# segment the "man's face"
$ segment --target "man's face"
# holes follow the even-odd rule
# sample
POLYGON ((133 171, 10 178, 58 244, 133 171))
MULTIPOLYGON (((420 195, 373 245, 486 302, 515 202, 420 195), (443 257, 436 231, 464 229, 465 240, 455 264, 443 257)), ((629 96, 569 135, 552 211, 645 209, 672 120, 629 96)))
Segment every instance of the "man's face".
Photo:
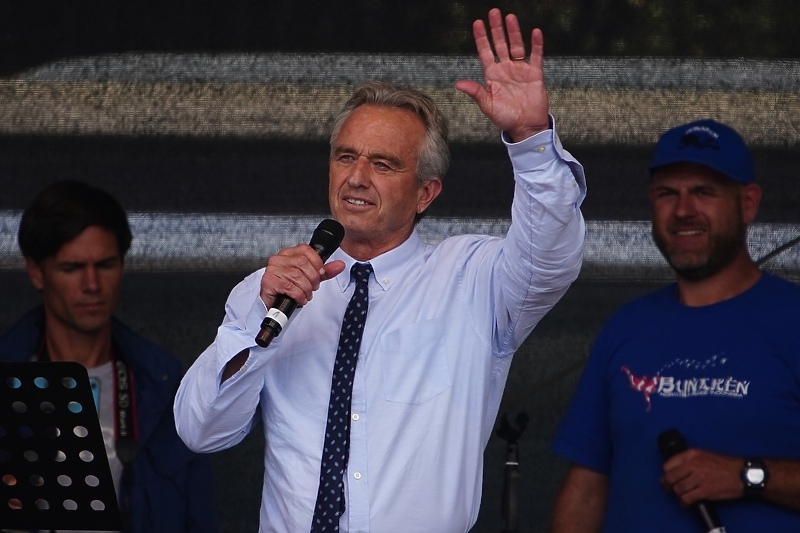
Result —
POLYGON ((120 284, 123 272, 123 261, 119 254, 115 234, 98 226, 90 226, 74 239, 64 244, 56 254, 38 264, 26 258, 27 271, 34 286, 40 291, 49 327, 61 327, 88 334, 96 333, 110 326, 110 318, 119 300, 120 284))
POLYGON ((370 259, 401 244, 412 233, 415 214, 425 210, 441 190, 441 183, 437 178, 420 185, 416 177, 417 154, 425 135, 423 122, 410 111, 375 105, 362 105, 355 110, 345 122, 333 146, 329 169, 329 200, 332 216, 345 227, 346 233, 342 248, 359 259, 370 259))
POLYGON ((653 235, 656 245, 679 276, 686 279, 697 281, 706 279, 726 268, 740 258, 747 256, 746 246, 746 227, 755 217, 760 199, 760 190, 756 184, 741 185, 702 165, 681 163, 654 170, 649 192, 653 213, 653 235))

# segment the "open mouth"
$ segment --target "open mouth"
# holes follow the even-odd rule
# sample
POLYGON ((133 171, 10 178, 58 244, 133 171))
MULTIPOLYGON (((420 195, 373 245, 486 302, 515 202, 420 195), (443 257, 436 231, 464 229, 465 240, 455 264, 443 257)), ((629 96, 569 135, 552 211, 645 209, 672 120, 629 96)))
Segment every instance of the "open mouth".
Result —
POLYGON ((673 231, 674 234, 681 237, 685 237, 696 236, 700 235, 704 233, 704 230, 697 229, 693 229, 691 230, 679 230, 673 231))
POLYGON ((368 206, 373 205, 370 201, 364 199, 352 197, 345 197, 344 202, 349 205, 359 207, 364 207, 368 206))

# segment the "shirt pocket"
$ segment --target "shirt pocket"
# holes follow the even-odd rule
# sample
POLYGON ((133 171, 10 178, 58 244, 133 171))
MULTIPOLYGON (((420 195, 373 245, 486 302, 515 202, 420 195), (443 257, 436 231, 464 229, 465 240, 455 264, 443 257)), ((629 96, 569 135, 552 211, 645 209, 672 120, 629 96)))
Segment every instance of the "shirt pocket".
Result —
POLYGON ((444 339, 445 320, 441 319, 434 319, 403 326, 381 336, 381 351, 383 362, 384 393, 387 401, 417 405, 424 403, 451 387, 452 382, 444 339))

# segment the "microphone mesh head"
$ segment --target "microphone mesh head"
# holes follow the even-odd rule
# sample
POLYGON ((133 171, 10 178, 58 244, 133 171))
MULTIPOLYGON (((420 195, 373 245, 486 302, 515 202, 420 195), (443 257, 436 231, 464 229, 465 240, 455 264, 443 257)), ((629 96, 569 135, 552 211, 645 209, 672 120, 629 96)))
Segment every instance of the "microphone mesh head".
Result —
POLYGON ((345 232, 344 227, 338 222, 332 219, 324 219, 313 232, 310 244, 319 254, 325 260, 339 247, 344 236, 345 232))
POLYGON ((658 446, 662 456, 665 460, 688 449, 686 441, 682 434, 677 429, 671 428, 658 435, 658 446))

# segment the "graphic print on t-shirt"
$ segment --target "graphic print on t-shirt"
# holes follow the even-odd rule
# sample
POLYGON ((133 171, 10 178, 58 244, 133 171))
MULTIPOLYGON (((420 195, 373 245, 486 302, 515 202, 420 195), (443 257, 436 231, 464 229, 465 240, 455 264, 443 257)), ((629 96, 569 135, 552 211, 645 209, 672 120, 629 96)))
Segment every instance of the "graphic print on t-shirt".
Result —
POLYGON ((684 399, 709 396, 741 398, 747 397, 750 381, 740 380, 726 373, 725 368, 728 359, 721 355, 714 355, 703 361, 689 358, 677 358, 663 366, 650 377, 647 373, 639 374, 624 364, 620 370, 625 374, 632 389, 643 394, 647 412, 652 408, 652 397, 684 399))

